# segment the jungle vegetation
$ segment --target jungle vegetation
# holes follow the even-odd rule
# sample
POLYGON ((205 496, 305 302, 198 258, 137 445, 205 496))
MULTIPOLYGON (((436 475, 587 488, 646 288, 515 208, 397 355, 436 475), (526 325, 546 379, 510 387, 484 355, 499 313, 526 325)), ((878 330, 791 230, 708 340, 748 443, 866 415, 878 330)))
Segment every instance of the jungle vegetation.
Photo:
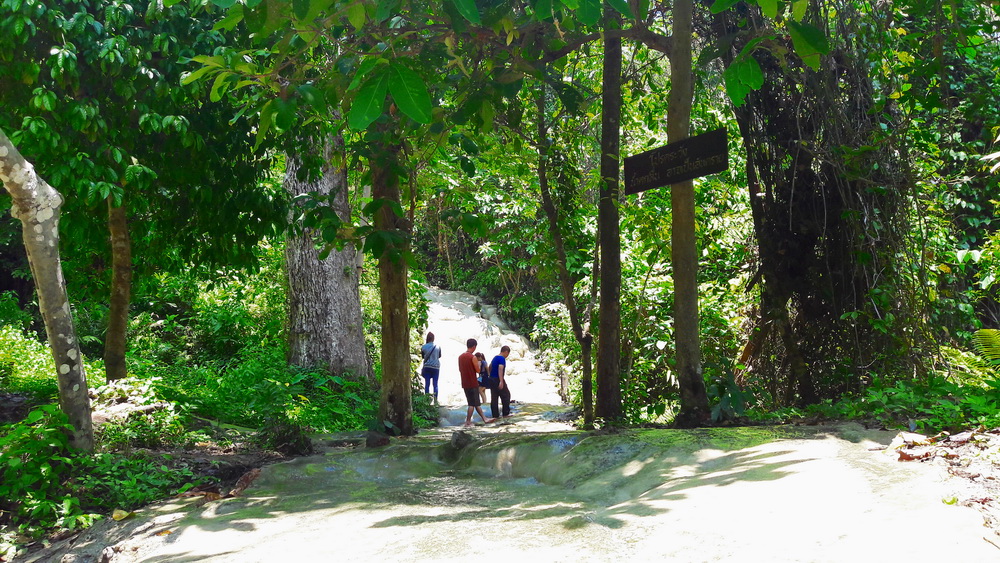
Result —
POLYGON ((195 486, 199 476, 182 464, 166 464, 151 451, 238 440, 222 430, 248 428, 265 447, 292 447, 306 433, 368 428, 410 435, 436 418, 425 397, 414 392, 415 350, 426 316, 422 285, 465 290, 497 305, 503 316, 538 345, 549 368, 567 376, 569 402, 579 407, 582 425, 779 423, 794 417, 855 418, 931 432, 1000 424, 1000 233, 1000 5, 970 0, 736 0, 653 2, 646 0, 0 0, 0 210, 0 267, 0 548, 195 486), (717 128, 727 132, 728 170, 691 181, 624 196, 620 173, 622 158, 717 128), (309 284, 324 283, 357 308, 337 329, 302 321, 303 315, 330 306, 309 284), (125 401, 158 406, 93 430, 90 409, 125 401), (312 344, 351 333, 337 344, 359 354, 335 358, 312 344), (334 268, 290 267, 295 262, 339 259, 334 268))

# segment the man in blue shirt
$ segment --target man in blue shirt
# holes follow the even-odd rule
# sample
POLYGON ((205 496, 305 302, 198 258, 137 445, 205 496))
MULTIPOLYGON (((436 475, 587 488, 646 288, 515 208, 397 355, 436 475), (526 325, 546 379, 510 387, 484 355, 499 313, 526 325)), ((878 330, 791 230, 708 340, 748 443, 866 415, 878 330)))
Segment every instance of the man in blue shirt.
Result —
POLYGON ((434 344, 434 334, 431 332, 427 332, 426 342, 421 348, 421 353, 423 360, 422 375, 425 381, 425 393, 430 393, 431 383, 433 382, 434 401, 437 403, 438 397, 438 382, 439 378, 441 350, 438 346, 434 344))
POLYGON ((501 349, 499 354, 493 358, 490 364, 490 378, 491 404, 492 416, 495 418, 501 416, 498 403, 502 400, 502 415, 505 419, 510 416, 510 392, 505 378, 506 360, 510 353, 510 347, 505 345, 501 349))

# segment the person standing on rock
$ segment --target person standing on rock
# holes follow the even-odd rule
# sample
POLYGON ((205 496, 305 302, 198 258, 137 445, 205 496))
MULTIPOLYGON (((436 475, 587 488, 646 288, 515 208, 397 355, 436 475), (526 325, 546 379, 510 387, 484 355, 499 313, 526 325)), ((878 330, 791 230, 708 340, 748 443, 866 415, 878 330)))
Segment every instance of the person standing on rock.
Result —
POLYGON ((476 339, 470 338, 467 342, 467 351, 458 357, 458 365, 461 378, 461 384, 467 400, 468 407, 466 420, 464 426, 469 427, 473 425, 472 421, 473 411, 477 412, 486 424, 491 423, 494 419, 487 419, 481 407, 480 395, 478 389, 479 385, 478 378, 480 367, 480 361, 474 354, 478 343, 476 339))
POLYGON ((421 373, 425 381, 425 394, 430 394, 431 384, 433 382, 433 390, 434 402, 438 403, 438 387, 440 368, 441 349, 434 343, 435 335, 431 332, 427 332, 426 342, 421 348, 421 354, 423 358, 423 365, 421 373))
POLYGON ((494 418, 501 416, 507 419, 510 415, 510 403, 511 395, 505 379, 506 359, 510 353, 510 347, 505 345, 500 349, 500 353, 494 357, 490 364, 491 413, 494 418), (500 413, 499 404, 502 400, 502 414, 500 413))

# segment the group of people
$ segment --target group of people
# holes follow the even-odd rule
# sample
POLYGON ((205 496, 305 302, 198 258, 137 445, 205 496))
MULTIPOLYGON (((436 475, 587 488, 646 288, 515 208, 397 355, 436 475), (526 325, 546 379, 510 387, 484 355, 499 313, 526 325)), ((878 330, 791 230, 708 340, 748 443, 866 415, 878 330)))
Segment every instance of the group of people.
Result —
MULTIPOLYGON (((461 384, 467 400, 468 408, 465 426, 473 426, 473 413, 478 413, 484 423, 490 423, 501 417, 506 418, 510 416, 510 393, 506 378, 506 360, 510 353, 510 347, 505 345, 493 359, 487 363, 485 355, 476 351, 478 344, 477 339, 469 338, 467 342, 467 351, 458 356, 458 365, 461 378, 461 384), (491 419, 485 416, 482 406, 486 401, 486 390, 491 392, 491 419)), ((434 333, 428 332, 425 344, 420 348, 423 359, 422 375, 425 381, 425 393, 430 393, 432 384, 435 402, 438 396, 438 381, 440 370, 441 348, 434 343, 434 333)))

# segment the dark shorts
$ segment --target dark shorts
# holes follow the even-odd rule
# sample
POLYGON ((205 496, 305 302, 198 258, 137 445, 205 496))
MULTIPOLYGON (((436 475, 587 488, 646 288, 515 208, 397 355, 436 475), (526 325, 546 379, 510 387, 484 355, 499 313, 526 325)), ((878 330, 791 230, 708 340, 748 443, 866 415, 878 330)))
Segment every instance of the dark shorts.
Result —
POLYGON ((479 392, 477 388, 464 388, 465 395, 467 399, 467 406, 474 407, 481 406, 481 401, 479 392))

